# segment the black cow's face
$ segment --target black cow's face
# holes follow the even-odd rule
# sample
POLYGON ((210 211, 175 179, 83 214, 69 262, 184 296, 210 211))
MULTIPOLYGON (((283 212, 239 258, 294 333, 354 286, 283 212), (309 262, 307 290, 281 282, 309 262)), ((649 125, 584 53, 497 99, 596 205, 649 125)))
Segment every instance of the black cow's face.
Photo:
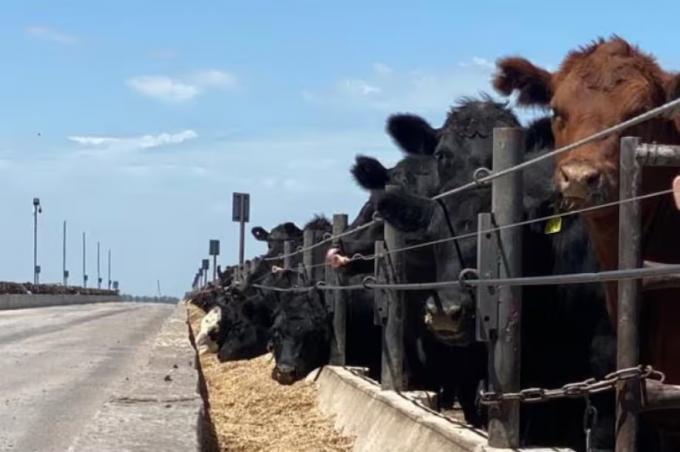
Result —
POLYGON ((457 184, 461 185, 470 181, 475 170, 481 167, 491 168, 493 140, 492 135, 476 135, 469 137, 464 136, 455 131, 446 131, 441 134, 440 140, 435 151, 434 156, 438 163, 439 179, 449 186, 457 184))
POLYGON ((268 338, 266 329, 255 325, 248 322, 244 322, 233 329, 229 331, 225 341, 220 348, 218 355, 219 361, 227 361, 249 359, 265 354, 268 338))
POLYGON ((222 308, 222 318, 218 335, 218 344, 220 348, 218 355, 219 361, 225 361, 254 358, 265 353, 269 335, 268 331, 271 324, 271 315, 268 311, 264 298, 256 296, 245 299, 240 295, 222 308))
POLYGON ((423 156, 419 155, 409 155, 396 164, 397 165, 388 171, 389 177, 388 184, 396 185, 401 187, 410 193, 422 196, 431 197, 436 194, 440 184, 439 174, 437 166, 437 161, 430 155, 423 156))
MULTIPOLYGON (((457 240, 457 246, 455 241, 445 241, 434 245, 435 264, 436 272, 432 280, 441 281, 457 281, 463 268, 476 268, 476 242, 474 233, 477 229, 477 216, 490 202, 490 194, 488 189, 478 189, 457 194, 443 200, 445 208, 436 202, 426 198, 414 196, 404 192, 384 194, 378 202, 377 208, 382 217, 396 228, 405 232, 416 233, 422 237, 424 241, 445 239, 463 234, 473 234, 470 238, 457 240)), ((433 291, 425 304, 424 323, 437 339, 450 345, 462 346, 469 345, 474 338, 475 299, 472 291, 464 287, 452 286, 441 290, 433 291)))
POLYGON ((271 376, 281 384, 291 384, 307 375, 310 371, 327 363, 330 344, 330 328, 323 308, 314 295, 302 294, 284 302, 276 317, 272 331, 270 348, 274 355, 276 364, 271 376))

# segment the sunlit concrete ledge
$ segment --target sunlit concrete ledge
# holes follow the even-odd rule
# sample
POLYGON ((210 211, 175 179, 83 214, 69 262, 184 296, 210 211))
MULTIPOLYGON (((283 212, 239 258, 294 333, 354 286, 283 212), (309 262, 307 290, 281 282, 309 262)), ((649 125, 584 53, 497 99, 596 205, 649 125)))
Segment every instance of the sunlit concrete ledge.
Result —
POLYGON ((53 294, 4 294, 0 296, 0 310, 34 308, 67 305, 72 305, 107 302, 121 302, 121 297, 114 295, 84 295, 62 294, 55 295, 53 294))
MULTIPOLYGON (((451 451, 498 452, 509 449, 500 449, 488 447, 486 433, 466 425, 447 418, 415 401, 406 393, 401 395, 391 391, 382 391, 378 384, 349 369, 335 366, 325 366, 319 374, 311 377, 316 379, 319 390, 319 407, 325 414, 333 417, 337 429, 356 438, 354 446, 354 451, 437 451, 442 450, 451 451)), ((531 451, 559 451, 568 452, 570 449, 544 448, 531 451)))

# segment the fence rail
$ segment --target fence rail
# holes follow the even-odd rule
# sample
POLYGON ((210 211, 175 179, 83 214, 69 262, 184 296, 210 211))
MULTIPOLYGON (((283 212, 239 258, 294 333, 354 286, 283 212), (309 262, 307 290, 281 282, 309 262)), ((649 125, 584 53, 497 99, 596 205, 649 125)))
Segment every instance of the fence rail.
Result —
MULTIPOLYGON (((522 163, 517 157, 523 150, 522 132, 517 129, 494 130, 494 171, 476 172, 472 181, 431 198, 436 200, 488 183, 492 184, 493 199, 492 212, 480 216, 479 231, 413 245, 403 245, 403 234, 385 224, 386 247, 379 241, 372 256, 354 255, 349 261, 375 261, 375 276, 365 279, 362 284, 346 285, 338 272, 325 262, 321 247, 337 246, 340 239, 375 226, 382 219, 376 218, 361 226, 346 230, 346 215, 342 228, 334 223, 333 234, 306 240, 296 251, 287 242, 283 255, 265 258, 269 262, 284 260, 284 269, 291 272, 290 258, 299 254, 305 256, 301 272, 305 274, 294 287, 282 288, 253 283, 255 289, 281 292, 326 291, 330 296, 329 308, 333 314, 336 333, 330 353, 335 363, 344 364, 346 337, 346 292, 373 289, 376 299, 377 319, 383 326, 383 386, 389 389, 400 390, 408 388, 408 376, 403 365, 404 292, 442 289, 455 286, 477 287, 477 306, 494 313, 478 333, 478 339, 489 341, 489 350, 500 359, 490 359, 491 397, 504 408, 490 411, 489 444, 498 447, 519 447, 518 402, 552 398, 553 392, 539 388, 519 389, 519 328, 506 332, 510 317, 521 312, 521 295, 516 289, 523 286, 577 284, 618 281, 620 286, 618 329, 617 385, 607 384, 608 389, 617 388, 617 452, 634 450, 637 434, 637 415, 642 405, 639 381, 656 375, 653 370, 639 366, 638 314, 642 287, 662 284, 666 287, 680 287, 680 264, 662 264, 643 266, 640 244, 640 205, 643 200, 672 194, 672 189, 640 194, 642 166, 680 166, 680 146, 641 144, 634 138, 623 138, 621 145, 621 183, 619 200, 599 205, 529 220, 520 220, 522 201, 521 177, 507 178, 527 167, 623 130, 680 107, 678 99, 584 139, 522 163), (620 208, 619 243, 621 252, 618 270, 571 274, 522 277, 519 255, 511 250, 510 257, 516 263, 509 265, 507 254, 499 261, 499 245, 507 253, 510 243, 520 250, 518 227, 611 207, 620 208), (473 237, 478 239, 478 268, 461 272, 458 280, 417 283, 406 283, 400 253, 473 237), (637 369, 637 378, 620 377, 628 369, 637 369), (497 238, 485 242, 483 236, 497 238), (315 272, 324 266, 326 273, 315 272)), ((669 388, 649 380, 646 387, 654 389, 651 399, 661 400, 664 407, 680 407, 680 388, 669 388)), ((562 393, 575 396, 580 390, 562 388, 562 393)), ((587 384, 604 388, 589 380, 575 384, 580 388, 587 384)))

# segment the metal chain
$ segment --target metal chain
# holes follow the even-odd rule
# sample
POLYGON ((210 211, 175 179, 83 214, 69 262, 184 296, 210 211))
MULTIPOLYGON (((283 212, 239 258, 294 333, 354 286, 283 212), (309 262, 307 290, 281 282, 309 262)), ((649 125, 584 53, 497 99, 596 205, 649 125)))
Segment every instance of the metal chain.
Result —
POLYGON ((579 382, 565 384, 560 388, 555 389, 535 388, 529 388, 513 393, 503 393, 491 391, 480 391, 479 403, 483 405, 492 405, 507 401, 518 401, 522 403, 539 403, 561 398, 580 398, 617 388, 618 383, 631 380, 642 380, 649 379, 661 382, 665 380, 665 375, 649 366, 641 366, 621 369, 606 375, 604 379, 598 381, 592 378, 579 382))

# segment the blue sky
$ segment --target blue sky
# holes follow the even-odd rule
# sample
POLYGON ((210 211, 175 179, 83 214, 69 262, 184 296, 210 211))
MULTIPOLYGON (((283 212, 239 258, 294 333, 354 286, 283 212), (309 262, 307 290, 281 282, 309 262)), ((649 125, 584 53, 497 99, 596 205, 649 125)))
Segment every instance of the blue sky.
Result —
MULTIPOLYGON (((449 105, 459 96, 490 90, 489 80, 496 57, 518 53, 548 67, 556 67, 569 49, 615 32, 655 54, 667 69, 680 69, 680 48, 674 35, 680 10, 678 2, 656 2, 653 8, 638 1, 562 2, 529 1, 427 2, 370 2, 266 1, 230 2, 48 1, 4 0, 0 5, 0 54, 4 63, 0 75, 0 280, 32 280, 32 198, 39 195, 45 208, 39 220, 40 260, 43 281, 61 280, 61 223, 69 221, 68 267, 77 282, 81 280, 80 233, 88 234, 88 272, 94 281, 96 241, 113 250, 113 274, 127 293, 154 294, 158 278, 164 292, 177 295, 186 290, 211 237, 222 240, 222 263, 236 260, 237 226, 230 221, 231 192, 248 190, 252 195, 251 225, 270 227, 289 219, 301 224, 316 213, 356 213, 366 196, 353 185, 348 170, 356 153, 366 153, 394 163, 400 156, 383 131, 385 118, 392 112, 415 111, 439 126, 449 105)), ((247 255, 261 254, 264 247, 252 240, 247 243, 247 255)))

